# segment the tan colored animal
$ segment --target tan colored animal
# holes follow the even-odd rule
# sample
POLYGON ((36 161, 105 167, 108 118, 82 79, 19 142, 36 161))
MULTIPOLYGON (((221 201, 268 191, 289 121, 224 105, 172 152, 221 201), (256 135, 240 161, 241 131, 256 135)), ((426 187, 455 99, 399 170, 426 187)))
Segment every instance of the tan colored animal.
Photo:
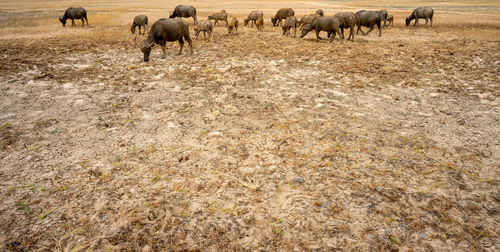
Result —
POLYGON ((256 23, 256 27, 257 25, 258 30, 262 30, 264 26, 264 20, 262 16, 258 18, 257 17, 256 23))
POLYGON ((393 24, 394 16, 391 14, 390 13, 387 17, 387 26, 391 26, 389 25, 393 24))
POLYGON ((271 18, 271 22, 272 22, 274 27, 281 25, 282 21, 282 19, 286 19, 287 17, 294 16, 294 10, 290 8, 281 8, 283 9, 279 9, 273 18, 271 18))
MULTIPOLYGON (((213 26, 210 20, 206 20, 199 23, 194 29, 195 33, 194 35, 197 40, 200 33, 201 32, 203 32, 204 39, 207 41, 211 40, 210 39, 210 37, 213 32, 213 26), (206 37, 206 33, 208 33, 208 40, 206 37)), ((214 41, 215 43, 215 38, 214 41)))
POLYGON ((299 22, 298 20, 298 26, 300 27, 301 31, 303 27, 308 24, 312 23, 312 21, 316 18, 320 16, 317 14, 308 14, 310 15, 306 15, 301 18, 299 22))
POLYGON ((215 13, 209 16, 208 19, 209 20, 215 20, 214 26, 217 26, 218 21, 225 21, 226 23, 226 28, 228 25, 228 15, 225 10, 223 10, 219 13, 215 13))
POLYGON ((283 35, 290 35, 290 31, 293 27, 294 33, 294 37, 296 37, 297 19, 293 16, 289 17, 287 17, 282 27, 283 33, 283 35))
POLYGON ((229 18, 228 27, 228 34, 232 34, 236 36, 239 23, 238 19, 235 17, 231 17, 229 18), (233 34, 233 30, 235 31, 233 34))
POLYGON ((248 23, 251 22, 251 28, 253 28, 253 25, 257 23, 256 22, 259 17, 263 17, 263 12, 259 10, 253 10, 244 21, 244 26, 247 26, 248 23))

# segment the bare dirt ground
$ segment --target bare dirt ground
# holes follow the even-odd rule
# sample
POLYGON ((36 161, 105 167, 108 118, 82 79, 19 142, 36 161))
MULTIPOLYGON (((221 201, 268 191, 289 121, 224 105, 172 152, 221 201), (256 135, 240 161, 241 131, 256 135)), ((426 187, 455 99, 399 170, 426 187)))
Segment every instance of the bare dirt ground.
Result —
POLYGON ((499 65, 500 61, 500 4, 496 1, 425 2, 419 1, 247 1, 187 1, 198 8, 200 20, 223 8, 241 20, 253 9, 264 9, 266 26, 263 32, 241 26, 237 36, 228 36, 225 26, 215 28, 216 42, 194 41, 194 55, 175 56, 179 44, 169 43, 167 59, 161 60, 159 46, 154 46, 150 62, 143 63, 141 51, 133 43, 129 28, 135 14, 148 14, 151 24, 181 2, 101 1, 8 1, 0 4, 0 250, 25 251, 53 250, 66 251, 106 250, 145 251, 180 250, 374 250, 499 251, 500 149, 499 65), (383 30, 383 35, 356 36, 355 42, 315 42, 313 33, 302 39, 281 36, 281 28, 272 28, 269 19, 279 7, 294 7, 297 17, 323 8, 328 16, 344 10, 386 9, 395 16, 395 25, 383 30), (436 12, 433 28, 404 27, 404 18, 414 7, 432 5, 436 12), (69 6, 84 6, 88 11, 90 27, 62 27, 56 18, 69 6))

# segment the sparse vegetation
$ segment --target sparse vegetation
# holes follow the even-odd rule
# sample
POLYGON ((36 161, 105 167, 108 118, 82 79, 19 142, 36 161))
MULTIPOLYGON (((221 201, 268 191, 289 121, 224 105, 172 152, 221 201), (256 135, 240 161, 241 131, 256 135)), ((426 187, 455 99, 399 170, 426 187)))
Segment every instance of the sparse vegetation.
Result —
POLYGON ((189 3, 197 7, 200 20, 224 8, 242 22, 251 10, 264 10, 264 29, 240 27, 236 36, 228 36, 225 26, 213 29, 216 42, 194 41, 194 55, 174 56, 179 44, 167 44, 167 58, 162 61, 159 46, 153 47, 151 62, 145 63, 130 34, 130 23, 136 14, 146 14, 152 22, 167 15, 173 4, 155 1, 146 3, 85 1, 90 27, 62 28, 56 17, 64 12, 66 2, 27 1, 23 2, 4 1, 0 3, 0 171, 0 250, 115 251, 235 250, 282 251, 379 250, 491 250, 498 247, 499 172, 500 96, 498 60, 500 56, 500 3, 493 1, 432 2, 436 15, 432 28, 405 27, 403 21, 421 1, 318 1, 328 17, 341 10, 385 9, 394 15, 394 25, 383 29, 383 35, 356 36, 355 42, 331 43, 315 41, 315 33, 300 39, 281 36, 281 27, 272 28, 269 19, 280 7, 293 7, 297 17, 315 12, 320 7, 304 1, 270 1, 227 2, 201 1, 189 3))

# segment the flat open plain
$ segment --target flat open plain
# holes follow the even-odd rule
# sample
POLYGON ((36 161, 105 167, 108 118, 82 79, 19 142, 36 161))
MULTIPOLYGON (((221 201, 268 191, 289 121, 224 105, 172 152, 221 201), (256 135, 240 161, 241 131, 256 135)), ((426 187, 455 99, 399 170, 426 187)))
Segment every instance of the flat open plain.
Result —
MULTIPOLYGON (((335 250, 498 251, 500 247, 500 1, 211 1, 53 1, 1 0, 0 11, 0 251, 62 251, 263 250, 335 250), (130 28, 134 15, 147 14, 151 24, 181 3, 196 6, 200 21, 223 8, 242 22, 252 9, 264 10, 265 30, 240 26, 237 36, 229 36, 224 26, 215 27, 215 41, 194 40, 194 54, 176 55, 179 43, 168 43, 167 58, 162 60, 160 46, 154 46, 149 62, 143 62, 141 50, 135 46, 130 28), (395 25, 384 29, 380 38, 375 30, 367 36, 356 36, 354 41, 315 42, 313 31, 303 39, 281 36, 281 28, 271 26, 270 18, 281 7, 292 7, 298 17, 323 9, 326 15, 347 11, 386 9, 395 16, 395 25), (435 9, 433 28, 406 27, 403 20, 415 7, 429 5, 435 9), (86 8, 90 27, 71 27, 71 21, 64 29, 57 19, 70 6, 86 8)), ((185 19, 190 25, 193 34, 193 19, 185 19)))

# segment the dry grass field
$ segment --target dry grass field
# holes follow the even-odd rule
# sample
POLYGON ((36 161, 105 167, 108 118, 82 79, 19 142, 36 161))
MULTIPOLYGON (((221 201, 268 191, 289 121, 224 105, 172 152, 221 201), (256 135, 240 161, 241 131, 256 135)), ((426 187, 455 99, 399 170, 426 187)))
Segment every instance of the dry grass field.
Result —
MULTIPOLYGON (((222 251, 244 250, 273 251, 391 250, 442 251, 496 251, 500 250, 500 2, 492 0, 466 1, 191 1, 54 1, 1 0, 0 11, 0 251, 159 251, 182 250, 222 251), (240 27, 236 36, 228 36, 226 27, 215 27, 215 41, 194 40, 194 54, 176 55, 179 43, 168 43, 167 58, 162 60, 160 46, 154 46, 149 62, 143 62, 141 50, 135 46, 130 28, 134 15, 147 14, 151 24, 181 3, 196 6, 200 21, 222 8, 242 21, 253 8, 265 11, 265 29, 240 27), (323 9, 326 15, 362 9, 385 9, 395 16, 395 24, 378 33, 355 37, 355 41, 315 42, 313 31, 303 39, 281 36, 281 28, 271 26, 270 19, 280 7, 293 7, 297 17, 323 9), (403 20, 417 6, 431 5, 435 11, 433 27, 406 27, 403 20), (57 19, 69 6, 81 6, 87 9, 90 27, 62 26, 57 19)), ((193 19, 186 19, 193 34, 193 19)))

